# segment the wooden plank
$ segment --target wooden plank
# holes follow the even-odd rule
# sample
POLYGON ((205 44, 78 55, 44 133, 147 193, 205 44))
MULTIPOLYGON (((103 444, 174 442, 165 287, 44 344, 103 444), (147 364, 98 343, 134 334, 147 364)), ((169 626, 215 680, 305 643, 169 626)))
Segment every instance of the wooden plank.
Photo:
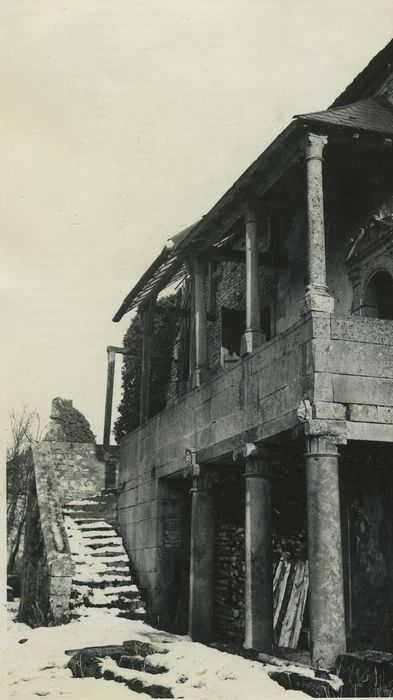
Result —
POLYGON ((291 647, 291 636, 292 630, 296 622, 296 613, 298 605, 299 596, 301 591, 301 586, 304 576, 304 567, 300 566, 303 562, 293 562, 292 566, 294 573, 293 583, 292 587, 283 619, 279 637, 277 641, 279 646, 287 647, 291 647))
POLYGON ((290 648, 296 648, 297 646, 301 630, 303 619, 305 606, 307 598, 309 581, 308 572, 308 561, 298 561, 299 577, 297 584, 299 589, 295 591, 294 599, 296 602, 296 606, 293 615, 293 621, 290 627, 290 631, 287 646, 290 648))
POLYGON ((358 341, 364 343, 368 343, 388 345, 393 345, 393 322, 387 320, 363 318, 354 316, 342 318, 331 316, 331 339, 358 341))
MULTIPOLYGON (((333 374, 333 392, 334 402, 342 403, 372 405, 393 406, 393 380, 386 378, 378 378, 367 376, 345 375, 333 374)), ((374 366, 371 363, 369 370, 374 366)))
POLYGON ((281 559, 277 568, 276 576, 273 582, 273 600, 274 612, 273 625, 275 630, 278 623, 282 604, 288 579, 290 573, 291 565, 288 561, 281 559))
POLYGON ((296 562, 292 560, 289 564, 289 573, 283 592, 280 608, 278 612, 277 621, 274 630, 274 642, 280 646, 284 646, 281 640, 282 627, 287 613, 288 607, 292 593, 294 581, 296 576, 296 562))

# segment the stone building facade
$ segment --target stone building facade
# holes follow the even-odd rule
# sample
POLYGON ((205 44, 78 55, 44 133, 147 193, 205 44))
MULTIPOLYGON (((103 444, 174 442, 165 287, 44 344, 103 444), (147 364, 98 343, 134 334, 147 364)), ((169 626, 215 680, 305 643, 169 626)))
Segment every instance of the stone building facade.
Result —
POLYGON ((393 494, 392 460, 393 452, 393 115, 393 42, 389 43, 326 111, 297 116, 198 223, 173 237, 120 306, 114 321, 136 307, 144 318, 140 427, 125 437, 121 444, 118 508, 119 525, 150 610, 160 624, 189 633, 202 642, 222 636, 244 642, 246 647, 270 652, 278 639, 273 575, 283 550, 295 561, 307 561, 309 572, 308 599, 302 616, 303 638, 309 639, 312 661, 316 667, 330 667, 344 649, 392 648, 393 517, 390 505, 393 494), (183 294, 178 306, 179 322, 166 408, 155 416, 149 412, 149 372, 151 356, 151 322, 157 295, 174 280, 183 280, 183 294))

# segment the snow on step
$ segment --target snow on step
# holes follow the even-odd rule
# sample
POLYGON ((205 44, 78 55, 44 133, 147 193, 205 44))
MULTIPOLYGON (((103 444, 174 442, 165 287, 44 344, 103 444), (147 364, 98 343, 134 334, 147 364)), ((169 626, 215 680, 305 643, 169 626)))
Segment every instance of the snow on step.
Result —
POLYGON ((89 546, 89 544, 98 544, 101 546, 108 544, 118 544, 122 547, 122 541, 121 537, 117 536, 116 534, 112 537, 105 536, 100 538, 96 540, 93 536, 83 534, 82 536, 84 541, 85 545, 89 546))
MULTIPOLYGON (((75 571, 74 578, 74 582, 79 585, 90 585, 88 584, 102 586, 103 583, 114 584, 120 580, 117 575, 97 574, 93 573, 85 572, 79 575, 75 571)), ((122 583, 126 580, 130 581, 130 577, 126 575, 122 579, 122 583)))
POLYGON ((110 525, 101 520, 96 520, 90 523, 81 523, 80 528, 81 532, 89 531, 94 527, 95 530, 100 531, 112 531, 113 527, 110 525))
POLYGON ((102 518, 102 513, 95 518, 91 517, 95 507, 100 504, 96 501, 86 502, 74 501, 67 504, 64 509, 65 523, 69 539, 71 551, 76 565, 72 586, 71 606, 73 610, 73 616, 86 616, 96 608, 116 614, 137 615, 139 619, 146 614, 137 586, 133 583, 129 569, 129 560, 124 548, 122 540, 111 525, 102 518), (73 512, 72 507, 78 509, 82 506, 92 506, 86 509, 86 518, 81 518, 80 512, 73 512))
POLYGON ((109 530, 91 529, 88 530, 86 529, 82 531, 82 535, 85 539, 90 538, 97 538, 99 539, 111 537, 112 539, 117 537, 116 532, 112 529, 109 530))

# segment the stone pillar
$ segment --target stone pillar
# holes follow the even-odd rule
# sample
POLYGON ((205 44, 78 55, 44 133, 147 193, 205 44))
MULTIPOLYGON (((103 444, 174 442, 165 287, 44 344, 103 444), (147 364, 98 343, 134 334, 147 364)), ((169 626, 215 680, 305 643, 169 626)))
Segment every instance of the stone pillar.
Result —
POLYGON ((213 612, 213 576, 214 554, 214 503, 213 480, 205 467, 200 467, 200 475, 193 478, 192 496, 191 529, 190 576, 189 603, 189 634, 193 640, 205 643, 210 641, 212 632, 213 612))
POLYGON ((308 133, 305 139, 306 181, 307 234, 308 252, 308 284, 305 295, 304 304, 305 311, 322 311, 333 313, 334 309, 334 299, 328 295, 326 283, 326 268, 323 193, 322 158, 323 149, 327 142, 327 136, 308 133))
POLYGON ((195 365, 193 385, 198 387, 208 380, 209 376, 208 346, 207 329, 207 320, 204 265, 196 256, 193 261, 194 283, 194 316, 195 338, 195 365))
MULTIPOLYGON (((245 570, 246 574, 245 587, 245 647, 271 653, 273 642, 273 585, 272 562, 272 512, 271 471, 270 456, 268 452, 249 442, 240 453, 245 459, 245 497, 245 570)), ((240 455, 236 454, 235 459, 240 455)))
POLYGON ((246 330, 242 337, 241 350, 242 355, 251 353, 264 342, 265 338, 261 328, 259 289, 259 259, 256 214, 252 207, 247 205, 245 219, 246 266, 246 330))
POLYGON ((309 590, 312 664, 318 668, 332 668, 338 655, 345 652, 346 646, 345 621, 340 513, 340 501, 338 471, 338 454, 336 437, 328 435, 312 435, 307 438, 306 466, 307 482, 307 520, 309 571, 310 575, 309 590))

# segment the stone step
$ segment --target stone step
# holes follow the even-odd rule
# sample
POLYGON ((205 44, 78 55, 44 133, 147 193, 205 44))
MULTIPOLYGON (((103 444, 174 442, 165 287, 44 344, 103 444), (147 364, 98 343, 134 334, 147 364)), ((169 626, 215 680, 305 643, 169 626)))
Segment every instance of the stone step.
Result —
POLYGON ((84 545, 89 549, 95 550, 97 554, 101 555, 101 552, 96 550, 102 550, 107 554, 111 552, 116 554, 118 552, 120 553, 123 548, 122 543, 111 542, 105 543, 97 543, 91 542, 84 545))
MULTIPOLYGON (((115 533, 112 535, 104 535, 98 538, 98 542, 103 546, 107 544, 109 545, 113 543, 123 545, 123 542, 121 537, 115 533)), ((92 536, 87 533, 84 537, 82 534, 82 538, 84 546, 88 545, 90 541, 94 541, 96 539, 94 535, 92 536)))
MULTIPOLYGON (((94 559, 94 570, 96 574, 104 574, 112 575, 125 574, 131 578, 131 575, 129 565, 125 562, 120 562, 117 566, 113 564, 111 559, 104 559, 101 563, 100 560, 94 559)), ((91 566, 91 562, 75 559, 76 569, 77 574, 88 571, 91 566)))
POLYGON ((108 551, 107 549, 102 551, 92 551, 89 555, 93 557, 103 558, 112 558, 117 557, 119 561, 124 561, 129 559, 126 554, 117 548, 113 548, 115 549, 108 551))
POLYGON ((97 524, 92 523, 84 524, 80 524, 79 528, 82 533, 89 532, 93 530, 99 532, 106 532, 110 531, 111 533, 114 529, 112 525, 101 524, 102 521, 98 520, 94 522, 97 524))
POLYGON ((86 531, 82 534, 82 538, 85 542, 85 540, 90 540, 99 541, 104 539, 107 540, 109 536, 112 540, 117 538, 118 536, 116 532, 114 530, 112 533, 98 532, 95 530, 91 530, 93 531, 86 531))
POLYGON ((108 585, 115 586, 124 586, 126 581, 130 585, 135 585, 129 582, 129 577, 125 576, 123 578, 119 578, 117 575, 112 577, 113 576, 97 576, 97 578, 90 577, 87 571, 84 576, 76 574, 72 582, 72 586, 84 586, 92 588, 103 588, 108 585))
POLYGON ((92 521, 96 521, 106 519, 105 516, 109 517, 107 511, 99 511, 89 508, 91 509, 80 509, 72 511, 73 510, 63 510, 63 514, 75 520, 84 519, 88 519, 92 521))

